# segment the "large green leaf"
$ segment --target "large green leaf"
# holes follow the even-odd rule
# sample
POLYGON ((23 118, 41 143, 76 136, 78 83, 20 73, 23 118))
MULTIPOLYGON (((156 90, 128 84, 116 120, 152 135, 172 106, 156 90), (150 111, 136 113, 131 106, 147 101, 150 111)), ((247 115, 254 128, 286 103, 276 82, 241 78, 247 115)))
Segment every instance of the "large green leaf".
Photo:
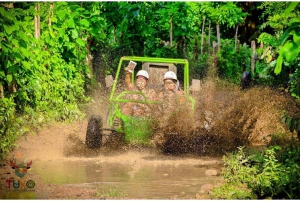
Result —
POLYGON ((14 39, 12 39, 11 43, 12 41, 12 43, 15 47, 16 48, 20 47, 19 46, 18 40, 14 39))
POLYGON ((56 12, 58 13, 57 14, 60 20, 63 20, 66 14, 65 10, 60 10, 56 12))
POLYGON ((297 28, 298 27, 292 26, 288 28, 281 37, 281 45, 283 45, 289 38, 291 34, 291 32, 295 31, 297 28))
POLYGON ((84 47, 85 46, 85 42, 80 38, 77 38, 76 41, 80 46, 84 47))
POLYGON ((12 26, 3 25, 5 31, 9 36, 14 30, 15 32, 15 28, 16 27, 12 26))
POLYGON ((289 41, 285 43, 285 45, 281 48, 280 49, 280 54, 284 57, 287 62, 291 62, 296 59, 296 56, 297 58, 299 52, 299 48, 298 48, 297 44, 291 41, 289 41))
POLYGON ((5 76, 5 72, 2 70, 0 70, 0 78, 4 78, 5 76))
POLYGON ((278 75, 281 71, 282 69, 283 57, 281 55, 277 58, 276 62, 276 66, 274 70, 274 73, 278 75))
POLYGON ((6 79, 8 83, 11 83, 13 79, 12 75, 10 74, 6 76, 6 79))
POLYGON ((28 57, 29 55, 27 49, 26 49, 22 47, 20 47, 20 50, 23 56, 28 57))
POLYGON ((293 35, 293 39, 295 43, 299 46, 300 46, 300 33, 299 32, 295 32, 293 35))
POLYGON ((68 23, 68 27, 71 28, 75 28, 75 24, 73 19, 71 18, 66 22, 68 23))
POLYGON ((23 31, 20 31, 20 33, 19 31, 17 35, 23 40, 27 42, 28 42, 28 38, 23 31))
POLYGON ((26 69, 30 69, 31 68, 30 64, 26 61, 23 61, 21 62, 24 68, 26 69))
POLYGON ((299 2, 291 2, 288 7, 285 11, 284 14, 287 15, 288 14, 296 8, 299 2))
POLYGON ((77 37, 78 39, 78 35, 79 35, 77 30, 75 29, 73 29, 71 30, 72 38, 76 39, 77 37))
POLYGON ((80 24, 86 27, 89 27, 90 26, 90 22, 88 20, 84 19, 83 19, 81 21, 80 19, 80 24))

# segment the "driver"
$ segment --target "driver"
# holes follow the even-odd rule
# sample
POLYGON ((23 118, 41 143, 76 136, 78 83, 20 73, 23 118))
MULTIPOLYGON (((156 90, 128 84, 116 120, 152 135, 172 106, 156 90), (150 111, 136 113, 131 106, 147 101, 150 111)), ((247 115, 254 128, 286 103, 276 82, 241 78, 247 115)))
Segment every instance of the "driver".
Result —
MULTIPOLYGON (((136 80, 134 84, 131 81, 131 71, 130 73, 129 68, 128 65, 125 69, 126 73, 125 80, 127 90, 137 91, 141 92, 145 95, 147 99, 151 101, 155 101, 156 99, 156 92, 152 89, 148 89, 147 87, 149 76, 148 72, 144 70, 140 70, 136 75, 136 80)), ((143 116, 149 114, 150 114, 150 108, 145 105, 147 104, 129 102, 125 104, 122 110, 122 113, 126 115, 133 116, 143 116)), ((132 95, 131 95, 130 99, 137 100, 143 100, 143 95, 134 94, 132 95)))

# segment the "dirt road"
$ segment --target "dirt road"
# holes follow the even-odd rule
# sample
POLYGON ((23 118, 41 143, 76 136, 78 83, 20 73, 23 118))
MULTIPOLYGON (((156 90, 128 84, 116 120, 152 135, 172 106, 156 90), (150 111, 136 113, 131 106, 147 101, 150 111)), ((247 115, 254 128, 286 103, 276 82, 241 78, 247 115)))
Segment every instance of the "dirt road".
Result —
POLYGON ((219 182, 220 164, 220 158, 216 158, 187 156, 183 157, 166 155, 153 148, 122 146, 115 149, 108 149, 102 148, 98 150, 88 150, 84 144, 87 120, 80 122, 75 122, 69 125, 62 123, 56 123, 46 128, 34 135, 30 135, 22 137, 18 140, 16 148, 12 151, 7 159, 6 163, 2 164, 1 173, 1 198, 24 199, 32 198, 41 199, 97 199, 101 198, 114 199, 151 199, 155 198, 160 199, 194 199, 197 193, 205 195, 201 187, 206 184, 216 184, 219 182), (15 160, 17 164, 23 162, 27 163, 32 161, 32 165, 25 176, 21 178, 16 175, 15 170, 10 167, 9 160, 15 160), (35 182, 35 187, 31 189, 25 185, 18 188, 13 188, 13 183, 20 181, 26 182, 31 180, 35 182), (12 180, 9 189, 7 180, 12 180), (217 172, 211 175, 205 171, 217 172))

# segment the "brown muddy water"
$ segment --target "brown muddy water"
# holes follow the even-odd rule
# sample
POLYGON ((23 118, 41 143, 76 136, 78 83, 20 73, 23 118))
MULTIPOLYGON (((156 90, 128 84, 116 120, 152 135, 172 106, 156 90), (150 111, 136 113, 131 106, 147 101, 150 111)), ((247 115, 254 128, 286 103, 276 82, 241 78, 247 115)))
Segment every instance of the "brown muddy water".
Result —
POLYGON ((110 189, 115 189, 120 195, 124 195, 126 197, 140 199, 165 199, 185 197, 195 197, 195 194, 200 191, 201 186, 208 183, 214 185, 220 181, 219 176, 210 176, 205 174, 205 171, 213 169, 219 171, 221 167, 216 164, 209 165, 171 164, 146 164, 142 165, 137 161, 133 164, 128 164, 100 162, 71 161, 67 162, 55 161, 48 161, 50 162, 37 163, 32 171, 32 172, 41 176, 42 180, 46 183, 74 185, 77 186, 85 186, 95 187, 99 190, 105 192, 109 192, 110 189))
POLYGON ((15 150, 11 152, 4 164, 0 168, 0 198, 5 199, 99 199, 103 198, 112 199, 195 199, 196 194, 203 194, 202 186, 206 184, 214 185, 220 182, 220 172, 222 165, 220 157, 207 157, 191 155, 181 156, 177 156, 164 154, 153 148, 122 146, 117 149, 111 150, 104 147, 97 149, 89 149, 84 145, 87 122, 87 120, 81 122, 77 122, 67 125, 62 123, 55 124, 50 127, 43 130, 38 134, 21 137, 15 150), (21 180, 15 173, 15 170, 10 167, 9 160, 15 160, 17 164, 32 161, 32 164, 26 175, 22 179, 35 181, 35 188, 32 190, 28 189, 24 190, 7 188, 6 179, 21 180), (217 172, 214 176, 205 171, 217 172))
MULTIPOLYGON (((98 192, 104 195, 118 198, 143 199, 189 199, 194 198, 197 193, 201 193, 201 187, 206 184, 215 185, 221 181, 219 175, 221 168, 220 158, 196 158, 180 157, 164 156, 148 153, 137 153, 129 152, 115 156, 105 156, 93 158, 85 158, 83 159, 75 158, 52 160, 42 160, 38 159, 34 160, 32 166, 28 172, 27 181, 33 175, 37 176, 41 179, 35 182, 36 186, 40 185, 39 182, 47 185, 51 184, 72 187, 97 189, 98 192), (209 172, 215 172, 214 176, 209 172)), ((2 199, 33 199, 38 198, 34 191, 28 190, 24 191, 10 187, 10 189, 5 188, 1 187, 5 192, 0 193, 2 199)), ((13 176, 15 180, 21 179, 15 176, 13 169, 8 171, 12 172, 8 176, 13 176)), ((2 177, 1 184, 7 185, 2 177)))

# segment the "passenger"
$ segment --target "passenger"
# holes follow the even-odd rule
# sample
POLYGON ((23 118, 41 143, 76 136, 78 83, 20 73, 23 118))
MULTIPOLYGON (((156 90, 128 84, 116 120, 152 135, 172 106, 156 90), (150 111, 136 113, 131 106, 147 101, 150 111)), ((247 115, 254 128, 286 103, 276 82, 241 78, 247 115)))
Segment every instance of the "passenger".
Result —
MULTIPOLYGON (((149 75, 147 71, 143 70, 138 71, 136 75, 136 80, 134 85, 131 81, 131 72, 129 71, 129 67, 124 68, 126 72, 125 81, 127 89, 127 90, 138 91, 143 93, 147 99, 151 101, 155 101, 157 97, 156 92, 152 89, 148 89, 147 86, 149 78, 149 75)), ((126 115, 133 116, 142 116, 149 115, 150 111, 150 107, 145 104, 129 102, 125 104, 122 110, 122 113, 126 115)), ((137 100, 143 100, 143 99, 142 95, 134 94, 132 95, 131 95, 130 99, 137 100)))
POLYGON ((162 103, 162 107, 164 115, 165 114, 171 113, 176 107, 176 105, 182 101, 181 97, 184 95, 186 95, 186 92, 180 89, 176 74, 172 71, 169 71, 164 74, 164 85, 163 89, 159 92, 158 98, 162 103))

